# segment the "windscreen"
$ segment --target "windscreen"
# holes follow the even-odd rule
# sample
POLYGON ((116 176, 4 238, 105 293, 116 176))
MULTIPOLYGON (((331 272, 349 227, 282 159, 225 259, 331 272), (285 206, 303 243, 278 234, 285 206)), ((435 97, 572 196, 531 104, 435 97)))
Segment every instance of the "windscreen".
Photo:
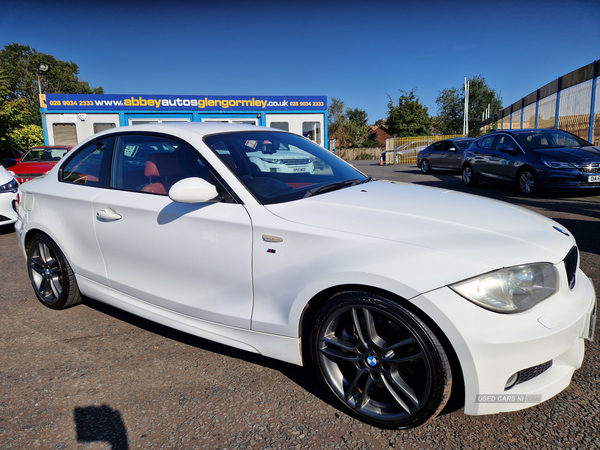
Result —
POLYGON ((268 204, 290 201, 309 196, 321 187, 333 185, 339 186, 354 181, 358 183, 365 181, 367 177, 334 155, 304 138, 291 133, 263 131, 249 131, 213 135, 205 137, 204 141, 239 178, 261 203, 268 204))

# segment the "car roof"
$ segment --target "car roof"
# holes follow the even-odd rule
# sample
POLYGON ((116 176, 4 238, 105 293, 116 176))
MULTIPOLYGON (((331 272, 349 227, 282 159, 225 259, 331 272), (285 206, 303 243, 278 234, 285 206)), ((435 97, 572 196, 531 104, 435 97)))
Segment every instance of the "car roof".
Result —
POLYGON ((282 130, 260 126, 243 124, 216 122, 165 122, 163 123, 158 123, 134 125, 114 128, 102 132, 102 134, 112 134, 114 133, 136 131, 167 133, 178 135, 182 132, 187 133, 192 132, 203 136, 211 134, 227 132, 248 131, 263 131, 267 130, 281 132, 282 130))

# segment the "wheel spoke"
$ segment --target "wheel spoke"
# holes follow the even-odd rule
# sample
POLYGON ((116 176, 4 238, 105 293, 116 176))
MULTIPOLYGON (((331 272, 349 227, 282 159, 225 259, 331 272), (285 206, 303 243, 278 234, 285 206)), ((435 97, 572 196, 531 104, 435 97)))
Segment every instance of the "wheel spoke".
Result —
POLYGON ((374 380, 370 377, 372 376, 367 376, 366 379, 365 385, 361 394, 356 404, 356 409, 362 409, 366 407, 370 400, 369 393, 370 387, 374 380))
MULTIPOLYGON (((410 413, 410 407, 402 399, 390 384, 386 376, 382 376, 382 381, 387 390, 394 399, 406 412, 410 413)), ((413 393, 407 385, 406 387, 412 392, 412 396, 403 389, 401 389, 410 399, 413 404, 418 407, 418 401, 415 397, 414 391, 413 393)), ((398 385, 393 380, 394 385, 398 385)))
POLYGON ((360 370, 358 370, 353 380, 347 386, 344 394, 346 403, 347 402, 348 404, 358 391, 359 393, 357 386, 360 379, 360 378, 364 376, 365 372, 366 371, 360 370))
POLYGON ((363 346, 368 347, 368 344, 364 337, 360 323, 357 310, 356 308, 352 308, 352 317, 355 329, 360 341, 363 346))
POLYGON ((418 352, 417 354, 403 357, 387 357, 386 356, 385 361, 391 364, 397 364, 406 362, 410 362, 415 360, 424 358, 424 356, 423 352, 418 352))
POLYGON ((60 284, 58 276, 50 278, 49 282, 52 292, 57 299, 60 297, 62 291, 62 287, 60 284))

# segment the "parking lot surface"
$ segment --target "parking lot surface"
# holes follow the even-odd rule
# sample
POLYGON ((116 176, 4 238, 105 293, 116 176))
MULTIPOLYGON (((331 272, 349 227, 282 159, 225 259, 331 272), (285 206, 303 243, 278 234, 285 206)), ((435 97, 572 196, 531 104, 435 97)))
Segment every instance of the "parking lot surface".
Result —
MULTIPOLYGON (((588 344, 583 367, 576 372, 570 386, 555 398, 523 411, 480 417, 465 416, 461 410, 447 413, 417 429, 405 431, 380 430, 357 421, 336 410, 305 369, 203 340, 147 321, 91 300, 65 311, 48 310, 37 301, 29 283, 25 262, 18 246, 13 228, 0 226, 0 303, 4 309, 0 319, 0 449, 151 449, 155 448, 196 449, 336 448, 345 449, 549 449, 564 448, 585 449, 600 448, 600 331, 596 327, 596 341, 588 344)), ((445 173, 421 174, 415 165, 379 166, 373 161, 353 162, 358 169, 374 177, 469 192, 521 205, 560 222, 576 236, 581 252, 581 265, 600 293, 600 193, 547 194, 536 198, 522 198, 514 187, 481 183, 475 188, 464 187, 459 174, 445 173)))

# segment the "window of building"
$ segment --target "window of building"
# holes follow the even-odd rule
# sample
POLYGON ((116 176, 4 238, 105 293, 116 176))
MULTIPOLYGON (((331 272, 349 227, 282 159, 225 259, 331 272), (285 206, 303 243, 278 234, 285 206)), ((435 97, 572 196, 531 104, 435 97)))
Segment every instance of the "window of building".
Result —
POLYGON ((54 145, 63 145, 74 146, 78 144, 76 128, 76 123, 54 123, 52 124, 54 140, 54 145))
POLYGON ((105 130, 114 128, 116 127, 116 123, 94 123, 93 126, 94 134, 105 130))
POLYGON ((312 141, 318 144, 321 144, 321 126, 320 122, 302 122, 302 135, 312 141))

